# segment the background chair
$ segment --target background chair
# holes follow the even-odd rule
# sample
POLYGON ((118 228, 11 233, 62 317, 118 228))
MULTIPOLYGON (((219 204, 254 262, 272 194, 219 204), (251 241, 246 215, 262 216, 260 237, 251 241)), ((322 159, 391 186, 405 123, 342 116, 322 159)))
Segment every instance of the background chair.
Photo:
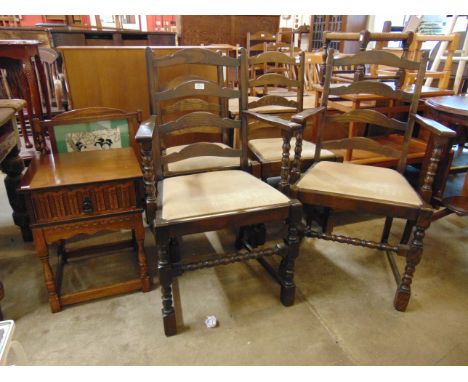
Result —
MULTIPOLYGON (((373 51, 361 52, 351 57, 336 59, 330 50, 327 60, 327 68, 321 104, 322 117, 319 128, 316 145, 315 163, 291 188, 291 194, 305 204, 308 211, 306 236, 366 247, 386 251, 398 286, 394 297, 394 308, 400 311, 406 310, 411 294, 411 285, 415 269, 422 257, 424 233, 431 223, 432 209, 409 184, 402 174, 405 167, 410 137, 416 120, 435 129, 446 129, 433 121, 419 118, 416 113, 427 62, 427 55, 423 56, 420 62, 406 60, 383 51, 373 51), (380 82, 366 80, 331 87, 331 78, 334 66, 351 65, 366 65, 370 63, 381 64, 408 70, 418 71, 414 92, 407 93, 380 82), (411 104, 408 118, 401 121, 386 116, 374 110, 356 110, 338 115, 325 114, 329 95, 359 94, 360 92, 389 95, 393 98, 407 101, 411 104), (329 217, 333 210, 344 210, 362 212, 386 216, 383 234, 379 242, 333 234, 333 224, 329 217), (322 140, 323 132, 337 122, 348 122, 359 121, 376 124, 390 130, 398 130, 404 132, 404 139, 400 150, 381 146, 376 141, 363 137, 352 137, 338 140, 326 141, 322 140), (398 158, 397 170, 356 164, 320 161, 320 151, 323 147, 329 149, 347 148, 371 151, 398 158), (413 239, 409 241, 409 234, 397 245, 388 244, 388 240, 393 218, 401 218, 407 220, 407 226, 415 226, 413 239), (312 229, 313 209, 322 209, 326 212, 322 232, 312 229), (393 258, 393 253, 406 257, 406 265, 402 277, 393 258)), ((436 171, 439 159, 435 149, 430 172, 436 171)), ((429 175, 423 187, 431 188, 433 179, 429 175)))
MULTIPOLYGON (((172 287, 175 277, 186 271, 207 267, 275 255, 282 257, 278 271, 273 272, 272 266, 265 262, 260 262, 275 275, 281 286, 281 300, 284 305, 293 305, 295 287, 293 282, 294 260, 298 256, 299 242, 297 227, 301 218, 301 208, 299 204, 250 174, 251 168, 247 156, 246 115, 237 121, 222 117, 217 112, 194 110, 174 120, 161 121, 159 114, 140 126, 136 140, 141 144, 146 191, 147 218, 154 230, 158 254, 158 268, 161 287, 163 306, 162 310, 165 334, 169 336, 177 333, 175 310, 173 304, 172 287), (185 256, 177 250, 177 239, 188 234, 245 226, 257 226, 269 221, 282 221, 288 219, 289 227, 285 241, 272 247, 256 248, 264 242, 253 237, 238 237, 237 246, 245 248, 234 253, 198 258, 194 256, 185 256), (206 126, 240 130, 240 150, 208 143, 196 142, 188 145, 179 151, 170 153, 160 147, 166 136, 196 127, 206 126), (237 169, 213 168, 206 172, 175 174, 167 170, 170 164, 202 156, 228 158, 237 158, 237 169)), ((226 88, 219 82, 200 79, 183 81, 173 88, 151 93, 154 110, 159 111, 161 102, 189 99, 197 97, 238 98, 242 112, 247 105, 247 89, 245 81, 247 71, 245 50, 241 50, 240 58, 223 57, 211 51, 202 49, 183 49, 169 56, 154 59, 150 48, 147 49, 148 73, 177 64, 181 65, 198 64, 219 67, 219 73, 227 66, 242 72, 239 90, 226 88)), ((241 229, 241 234, 249 232, 241 229)))
MULTIPOLYGON (((302 170, 307 168, 312 164, 315 151, 315 144, 302 140, 302 130, 305 126, 301 125, 301 130, 293 131, 291 122, 285 119, 289 115, 303 111, 304 85, 304 52, 300 54, 298 62, 292 57, 287 54, 279 52, 267 52, 253 57, 249 57, 249 66, 253 67, 262 64, 280 64, 295 67, 298 73, 297 80, 289 78, 283 74, 275 73, 267 73, 255 79, 248 80, 249 88, 254 88, 260 86, 280 86, 285 91, 289 89, 294 90, 294 97, 288 93, 284 94, 277 92, 258 98, 249 97, 248 107, 249 127, 249 138, 248 145, 251 156, 261 164, 261 177, 266 180, 271 177, 276 177, 287 168, 285 161, 292 161, 292 174, 298 174, 302 170), (258 130, 262 132, 262 137, 254 138, 254 122, 262 123, 263 127, 258 130), (268 113, 273 109, 282 109, 281 118, 268 113), (266 126, 270 129, 272 137, 265 137, 266 126), (297 160, 298 152, 302 157, 302 163, 297 160)), ((323 150, 322 156, 330 160, 338 160, 331 151, 323 150)), ((286 181, 280 186, 285 189, 289 181, 286 181)))

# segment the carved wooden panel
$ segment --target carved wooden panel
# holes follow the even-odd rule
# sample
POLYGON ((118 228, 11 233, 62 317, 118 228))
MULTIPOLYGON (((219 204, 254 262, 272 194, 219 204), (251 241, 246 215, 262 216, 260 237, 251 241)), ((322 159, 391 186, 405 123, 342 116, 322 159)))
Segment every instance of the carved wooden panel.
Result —
POLYGON ((136 208, 136 201, 134 183, 132 181, 112 184, 73 187, 56 191, 38 191, 31 194, 35 218, 36 223, 41 223, 57 221, 122 211, 132 210, 136 208))
POLYGON ((272 33, 277 33, 279 28, 279 16, 222 16, 218 15, 216 16, 181 16, 177 19, 180 26, 180 45, 221 44, 226 44, 246 46, 246 40, 247 32, 253 32, 264 31, 272 33))

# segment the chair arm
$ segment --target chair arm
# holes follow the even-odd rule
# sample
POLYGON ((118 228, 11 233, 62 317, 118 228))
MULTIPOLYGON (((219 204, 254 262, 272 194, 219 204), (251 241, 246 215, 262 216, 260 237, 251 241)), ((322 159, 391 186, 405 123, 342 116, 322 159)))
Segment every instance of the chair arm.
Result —
POLYGON ((293 132, 302 129, 302 125, 295 122, 288 121, 278 117, 267 114, 263 114, 250 111, 243 111, 243 114, 256 119, 267 123, 273 126, 278 127, 284 130, 289 132, 293 132))
POLYGON ((139 127, 135 136, 135 139, 137 143, 151 142, 153 138, 153 135, 155 131, 156 120, 156 116, 152 115, 149 119, 141 123, 139 127))
POLYGON ((291 117, 291 120, 302 125, 306 122, 305 121, 311 117, 315 116, 322 113, 326 111, 326 107, 322 106, 318 107, 304 110, 303 111, 296 114, 291 117))
POLYGON ((140 146, 141 152, 141 161, 143 176, 143 180, 145 191, 145 208, 146 220, 149 225, 152 226, 155 218, 157 206, 157 194, 154 163, 153 160, 153 147, 152 149, 153 135, 156 130, 156 116, 152 115, 149 119, 141 123, 135 137, 135 139, 140 146))
POLYGON ((451 129, 434 120, 420 116, 420 115, 416 114, 415 117, 416 122, 429 131, 437 136, 451 138, 456 136, 456 132, 451 129))

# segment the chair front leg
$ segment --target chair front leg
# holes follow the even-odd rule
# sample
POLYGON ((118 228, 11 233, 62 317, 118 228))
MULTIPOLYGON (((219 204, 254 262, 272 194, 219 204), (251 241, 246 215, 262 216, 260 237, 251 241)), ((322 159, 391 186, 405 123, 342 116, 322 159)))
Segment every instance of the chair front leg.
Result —
POLYGON ((281 170, 280 191, 286 194, 289 194, 290 166, 290 147, 291 133, 287 131, 283 131, 282 159, 281 162, 281 170))
POLYGON ((296 200, 293 200, 290 208, 288 232, 284 242, 287 244, 287 252, 280 263, 279 270, 279 275, 281 279, 281 294, 280 298, 283 305, 290 306, 294 304, 295 294, 294 272, 295 260, 299 254, 299 248, 301 239, 299 233, 299 228, 302 218, 302 206, 300 202, 296 200))
POLYGON ((302 143, 303 135, 302 131, 298 131, 296 134, 295 153, 293 162, 291 168, 291 173, 290 184, 292 184, 296 182, 300 177, 301 173, 301 163, 302 143))
POLYGON ((406 311, 411 294, 411 286, 416 266, 418 265, 421 259, 423 251, 423 239, 425 235, 425 230, 429 227, 432 216, 432 210, 428 209, 423 210, 416 223, 416 226, 412 241, 409 246, 409 249, 406 254, 406 264, 403 276, 397 288, 394 300, 394 305, 395 309, 402 312, 406 311))
POLYGON ((165 235, 158 234, 156 238, 158 254, 158 270, 161 287, 162 303, 162 312, 165 336, 175 335, 177 333, 175 311, 173 306, 172 283, 173 274, 172 273, 172 266, 169 248, 169 238, 164 237, 165 235))

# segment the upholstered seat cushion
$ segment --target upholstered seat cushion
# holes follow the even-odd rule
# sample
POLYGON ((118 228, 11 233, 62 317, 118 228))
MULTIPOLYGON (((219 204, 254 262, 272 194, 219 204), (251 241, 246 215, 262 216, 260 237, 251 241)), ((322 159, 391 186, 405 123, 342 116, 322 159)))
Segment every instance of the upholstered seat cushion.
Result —
POLYGON ((22 109, 26 106, 26 101, 22 99, 0 99, 0 108, 8 108, 12 109, 16 112, 22 109))
POLYGON ((0 99, 0 126, 1 126, 13 118, 16 112, 20 110, 26 106, 26 102, 21 99, 0 99))
MULTIPOLYGON (((248 145, 251 151, 263 162, 277 162, 282 160, 282 152, 283 138, 263 138, 261 139, 254 139, 249 141, 248 145)), ((301 156, 302 159, 313 159, 315 155, 315 144, 308 141, 303 140, 301 156)), ((323 149, 321 151, 321 159, 325 159, 332 160, 336 158, 336 156, 333 152, 323 149)), ((296 141, 293 137, 290 142, 291 146, 290 153, 290 159, 294 159, 294 152, 296 141)))
POLYGON ((288 204, 290 199, 271 186, 250 174, 240 170, 223 170, 166 178, 161 183, 163 192, 162 199, 162 218, 166 220, 180 219, 198 216, 229 212, 254 208, 288 204))
MULTIPOLYGON (((168 171, 172 173, 183 173, 195 171, 207 170, 215 168, 225 168, 240 167, 240 157, 229 157, 207 156, 200 156, 198 157, 194 157, 174 162, 168 164, 168 171)), ((166 151, 166 156, 172 153, 181 151, 181 150, 188 145, 180 145, 167 148, 166 151)), ((223 147, 229 147, 228 145, 218 142, 214 142, 213 144, 223 147)))
POLYGON ((421 198, 402 175, 398 172, 392 169, 357 164, 322 161, 310 168, 296 184, 297 188, 301 191, 312 191, 315 193, 319 193, 335 195, 345 195, 352 198, 369 199, 376 201, 382 201, 407 206, 417 207, 422 205, 421 198))

